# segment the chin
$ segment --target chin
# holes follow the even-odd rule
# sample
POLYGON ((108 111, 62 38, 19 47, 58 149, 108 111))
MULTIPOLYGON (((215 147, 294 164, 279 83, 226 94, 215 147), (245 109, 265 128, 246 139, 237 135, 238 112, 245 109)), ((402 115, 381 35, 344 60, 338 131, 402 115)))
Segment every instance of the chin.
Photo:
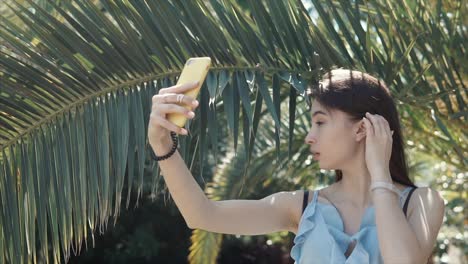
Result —
POLYGON ((329 169, 328 166, 327 166, 324 164, 322 163, 324 162, 318 161, 318 165, 320 169, 328 170, 329 169))
POLYGON ((322 161, 318 161, 318 164, 320 169, 329 170, 335 170, 337 169, 336 166, 330 165, 331 164, 326 164, 322 161))

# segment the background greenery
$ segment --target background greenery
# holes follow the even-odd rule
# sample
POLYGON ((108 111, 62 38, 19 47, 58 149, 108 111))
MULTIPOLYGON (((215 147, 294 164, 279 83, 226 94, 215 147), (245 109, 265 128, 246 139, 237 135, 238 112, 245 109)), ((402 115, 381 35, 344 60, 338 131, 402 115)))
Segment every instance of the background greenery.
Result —
POLYGON ((211 200, 259 199, 277 191, 320 188, 334 181, 330 172, 318 170, 302 141, 310 124, 304 89, 314 87, 322 71, 334 67, 343 67, 366 71, 379 77, 389 84, 402 118, 412 178, 418 186, 430 186, 440 191, 447 204, 446 216, 433 253, 435 262, 451 264, 467 255, 465 206, 467 198, 466 93, 466 4, 461 1, 388 1, 380 0, 358 1, 216 1, 31 1, 7 0, 0 7, 0 208, 0 262, 18 263, 31 261, 72 262, 129 262, 214 263, 288 263, 293 235, 285 232, 253 237, 224 235, 188 229, 169 195, 155 163, 149 159, 146 134, 151 96, 161 88, 175 83, 186 58, 193 56, 211 56, 214 63, 200 96, 201 104, 195 120, 186 125, 193 133, 181 141, 181 153, 194 176, 211 200), (451 256, 456 248, 461 249, 460 256, 451 256), (79 257, 70 257, 81 249, 79 257))

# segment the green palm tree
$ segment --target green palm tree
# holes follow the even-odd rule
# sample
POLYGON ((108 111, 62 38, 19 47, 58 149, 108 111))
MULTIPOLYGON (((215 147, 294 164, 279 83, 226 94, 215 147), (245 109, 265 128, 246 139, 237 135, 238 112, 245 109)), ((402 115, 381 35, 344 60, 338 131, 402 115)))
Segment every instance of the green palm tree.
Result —
MULTIPOLYGON (((236 170, 217 173, 207 191, 213 199, 234 199, 252 195, 238 184, 240 175, 252 185, 267 181, 273 170, 262 165, 271 163, 274 156, 279 167, 289 166, 298 183, 318 184, 305 180, 311 168, 305 162, 309 153, 302 143, 308 126, 306 88, 315 86, 323 70, 338 66, 370 72, 389 84, 400 111, 407 138, 425 143, 417 145, 418 150, 440 158, 461 169, 466 165, 466 66, 465 31, 461 14, 464 7, 460 0, 447 7, 438 2, 435 7, 423 1, 398 0, 396 5, 384 0, 350 1, 315 0, 304 4, 294 0, 247 1, 248 13, 233 0, 163 1, 65 1, 58 6, 51 1, 52 11, 31 0, 8 3, 9 16, 0 16, 0 208, 0 261, 18 263, 48 259, 49 244, 53 252, 50 261, 68 260, 71 251, 78 252, 89 234, 106 230, 109 218, 118 219, 124 184, 129 188, 124 197, 128 208, 130 191, 135 190, 141 197, 145 165, 154 162, 148 159, 149 148, 146 137, 152 97, 161 88, 174 84, 188 57, 211 56, 213 64, 199 98, 201 103, 195 120, 186 124, 193 133, 182 139, 180 151, 186 161, 200 164, 199 173, 203 175, 203 164, 211 152, 218 161, 218 154, 236 153, 241 145, 243 176, 236 170), (269 125, 260 125, 263 119, 270 121, 269 125)), ((194 231, 191 259, 192 263, 204 262, 201 254, 211 249, 210 263, 215 260, 222 236, 194 231)), ((152 171, 154 179, 159 177, 159 169, 152 171)))

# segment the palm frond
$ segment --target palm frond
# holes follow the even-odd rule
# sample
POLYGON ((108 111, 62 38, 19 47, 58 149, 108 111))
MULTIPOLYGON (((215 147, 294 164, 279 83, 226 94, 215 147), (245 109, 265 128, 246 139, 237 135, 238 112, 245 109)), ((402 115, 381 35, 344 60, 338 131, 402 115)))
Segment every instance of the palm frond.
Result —
MULTIPOLYGON (((281 182, 281 190, 294 190, 305 186, 314 188, 326 182, 318 167, 317 163, 312 164, 311 157, 309 150, 303 143, 303 135, 308 132, 308 108, 301 105, 297 108, 299 117, 293 120, 297 129, 296 134, 291 136, 283 134, 279 148, 274 144, 276 128, 274 119, 262 119, 258 125, 264 129, 259 130, 254 145, 251 145, 253 153, 246 153, 245 148, 246 144, 240 144, 239 150, 235 152, 233 144, 227 145, 227 152, 217 167, 211 182, 206 184, 205 193, 210 200, 215 201, 238 199, 259 199, 269 195, 265 193, 264 189, 275 189, 279 186, 271 187, 275 182, 281 182), (299 150, 293 155, 287 150, 292 147, 299 150), (250 162, 247 169, 246 164, 249 156, 257 157, 250 162), (243 170, 244 174, 240 179, 239 176, 243 170)), ((190 263, 215 263, 221 248, 221 244, 224 238, 224 234, 214 233, 204 230, 195 229, 192 234, 189 258, 190 263)), ((289 124, 289 115, 281 115, 281 127, 287 128, 289 124)), ((279 112, 284 112, 288 110, 287 102, 283 102, 279 112)), ((280 97, 287 97, 290 93, 282 93, 280 97)))
MULTIPOLYGON (((14 263, 48 261, 49 241, 52 248, 52 261, 68 260, 71 250, 78 253, 83 242, 97 230, 104 231, 110 218, 118 218, 124 184, 142 196, 143 173, 148 160, 147 126, 151 109, 151 97, 162 88, 175 84, 187 57, 210 56, 214 63, 200 95, 200 105, 195 121, 186 123, 192 135, 181 140, 180 153, 192 169, 197 153, 201 174, 209 151, 217 153, 220 142, 228 138, 237 150, 239 137, 246 157, 244 177, 254 154, 254 146, 262 117, 271 117, 277 159, 281 158, 282 122, 281 103, 289 99, 288 159, 281 159, 285 166, 299 147, 293 144, 297 99, 305 96, 305 88, 318 80, 321 69, 328 69, 335 65, 356 68, 376 74, 392 85, 395 98, 408 107, 402 108, 404 120, 433 124, 441 130, 441 135, 430 148, 438 155, 448 155, 457 166, 466 165, 466 139, 463 122, 466 118, 466 67, 461 63, 466 56, 463 40, 467 38, 459 15, 448 18, 441 7, 436 15, 419 1, 416 5, 404 0, 394 9, 377 0, 349 5, 343 1, 313 1, 323 20, 316 25, 310 18, 307 9, 298 1, 289 0, 269 1, 247 1, 252 16, 247 15, 235 1, 204 0, 186 1, 62 1, 59 6, 50 0, 51 9, 45 9, 34 0, 18 1, 8 2, 8 9, 15 17, 0 15, 0 205, 2 209, 0 220, 0 261, 14 263), (411 109, 421 111, 418 115, 409 115, 411 109), (223 125, 218 122, 220 116, 227 118, 223 125), (440 43, 432 44, 431 39, 441 39, 440 43), (364 29, 361 21, 369 21, 364 29), (191 147, 196 140, 196 151, 191 147)), ((416 135, 433 132, 427 124, 413 130, 416 135)), ((158 182, 159 171, 153 170, 153 182, 158 182)), ((457 15, 463 4, 458 0, 457 15)), ((130 204, 128 192, 126 206, 130 204)))
MULTIPOLYGON (((308 30, 307 13, 295 1, 281 1, 267 9, 264 3, 250 3, 263 22, 245 15, 235 2, 206 1, 102 1, 98 4, 86 1, 65 2, 60 6, 51 3, 58 16, 53 16, 34 1, 27 1, 27 7, 15 1, 7 6, 25 26, 21 27, 1 16, 0 35, 1 42, 9 44, 0 50, 0 77, 2 81, 0 123, 1 168, 1 184, 6 189, 2 194, 2 233, 0 240, 6 247, 1 258, 10 262, 18 263, 48 255, 47 243, 51 241, 54 262, 69 258, 71 245, 74 251, 79 251, 83 240, 97 229, 103 232, 110 216, 117 218, 125 180, 129 191, 134 183, 140 196, 148 148, 146 138, 152 96, 161 88, 174 84, 186 59, 192 56, 210 56, 215 62, 201 95, 201 102, 197 132, 201 165, 206 157, 208 140, 214 146, 218 145, 217 137, 208 137, 206 133, 214 134, 216 130, 216 107, 222 106, 228 117, 229 132, 237 142, 240 122, 246 136, 244 144, 253 146, 263 101, 279 128, 277 108, 280 98, 270 96, 267 80, 280 73, 293 83, 299 94, 304 95, 306 82, 318 78, 318 56, 303 56, 300 51, 310 54, 322 53, 314 46, 326 47, 325 43, 313 44, 318 39, 308 30), (251 108, 251 94, 255 94, 257 105, 251 108), (41 248, 35 248, 37 238, 41 248), (239 113, 241 108, 243 112, 241 120, 239 113), (38 238, 33 235, 37 229, 38 238), (278 15, 282 21, 274 19, 278 15)), ((181 151, 187 161, 191 157, 189 141, 181 142, 181 151)), ((333 61, 321 59, 320 64, 330 67, 333 61)), ((329 59, 334 56, 327 51, 329 59)))

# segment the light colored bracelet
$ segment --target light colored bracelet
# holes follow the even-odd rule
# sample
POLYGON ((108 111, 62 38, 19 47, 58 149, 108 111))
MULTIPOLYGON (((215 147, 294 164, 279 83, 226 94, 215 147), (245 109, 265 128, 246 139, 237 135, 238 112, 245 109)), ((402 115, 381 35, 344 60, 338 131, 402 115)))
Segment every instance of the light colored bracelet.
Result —
POLYGON ((401 191, 393 184, 388 182, 382 181, 373 181, 370 186, 370 191, 372 192, 374 189, 381 188, 387 189, 394 192, 399 196, 401 195, 401 191))

